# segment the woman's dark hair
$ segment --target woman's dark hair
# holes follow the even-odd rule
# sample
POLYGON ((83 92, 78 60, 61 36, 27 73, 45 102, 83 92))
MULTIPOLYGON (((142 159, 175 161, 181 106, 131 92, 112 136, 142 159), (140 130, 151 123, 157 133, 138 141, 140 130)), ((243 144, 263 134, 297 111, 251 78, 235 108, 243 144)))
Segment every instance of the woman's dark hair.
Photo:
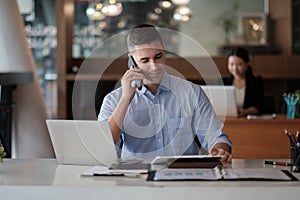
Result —
POLYGON ((236 48, 232 48, 229 52, 227 56, 228 57, 232 56, 236 56, 240 58, 246 63, 248 63, 250 61, 249 56, 249 54, 246 49, 245 49, 241 47, 234 47, 236 48))
MULTIPOLYGON (((228 59, 231 56, 236 56, 240 58, 246 63, 248 63, 250 61, 249 54, 247 50, 241 47, 235 47, 231 49, 228 54, 227 57, 228 59)), ((251 77, 255 76, 253 74, 252 68, 249 64, 246 71, 246 76, 253 76, 251 77)), ((233 75, 231 75, 232 81, 233 79, 233 75)))

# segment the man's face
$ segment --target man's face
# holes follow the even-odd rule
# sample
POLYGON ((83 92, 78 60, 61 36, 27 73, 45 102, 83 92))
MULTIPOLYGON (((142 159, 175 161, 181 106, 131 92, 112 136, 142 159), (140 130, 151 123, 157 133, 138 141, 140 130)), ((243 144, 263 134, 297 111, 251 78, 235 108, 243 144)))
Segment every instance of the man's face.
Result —
POLYGON ((144 74, 146 78, 144 81, 144 85, 151 84, 159 84, 161 80, 163 77, 164 72, 163 67, 165 64, 165 51, 163 47, 159 41, 156 41, 149 44, 136 45, 135 50, 131 52, 131 54, 134 58, 137 64, 144 74))

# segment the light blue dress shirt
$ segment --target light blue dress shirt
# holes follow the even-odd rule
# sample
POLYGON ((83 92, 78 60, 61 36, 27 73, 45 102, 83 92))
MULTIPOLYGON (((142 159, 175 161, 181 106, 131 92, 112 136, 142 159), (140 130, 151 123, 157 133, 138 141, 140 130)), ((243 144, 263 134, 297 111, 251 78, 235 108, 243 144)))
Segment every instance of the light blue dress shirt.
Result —
MULTIPOLYGON (((223 124, 216 116, 214 111, 207 97, 199 85, 194 84, 188 81, 165 73, 159 87, 156 95, 154 95, 144 86, 140 91, 136 89, 136 94, 130 104, 124 120, 121 136, 124 142, 121 157, 124 159, 132 159, 136 158, 147 159, 151 159, 157 156, 161 156, 166 155, 170 156, 175 155, 190 155, 199 154, 199 148, 194 141, 195 136, 197 135, 202 147, 209 151, 216 143, 224 142, 231 146, 231 142, 226 134, 222 132, 223 124)), ((122 95, 122 89, 118 88, 107 95, 104 99, 98 118, 101 121, 109 119, 117 105, 122 95)))

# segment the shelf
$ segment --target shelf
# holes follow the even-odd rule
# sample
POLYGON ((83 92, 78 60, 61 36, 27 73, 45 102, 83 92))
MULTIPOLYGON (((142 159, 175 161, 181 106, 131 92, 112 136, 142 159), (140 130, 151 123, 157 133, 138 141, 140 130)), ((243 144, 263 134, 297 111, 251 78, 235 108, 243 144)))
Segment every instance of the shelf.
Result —
MULTIPOLYGON (((265 79, 295 79, 300 78, 300 68, 298 64, 300 61, 300 56, 282 56, 270 55, 260 56, 256 55, 251 57, 251 65, 255 74, 261 76, 265 79)), ((84 67, 88 69, 89 72, 82 73, 78 76, 73 73, 67 73, 66 78, 67 81, 82 80, 100 80, 100 76, 102 81, 116 81, 120 79, 127 68, 126 69, 127 62, 127 58, 120 58, 110 63, 111 59, 76 59, 73 64, 79 67, 84 60, 84 67)), ((214 67, 216 66, 221 76, 224 77, 229 76, 227 69, 227 58, 224 56, 211 57, 216 65, 214 66, 209 57, 189 58, 185 59, 181 58, 167 58, 167 66, 172 66, 173 69, 185 78, 189 80, 203 80, 203 79, 199 72, 193 66, 201 67, 201 72, 206 72, 206 78, 216 78, 216 76, 208 66, 214 67)), ((172 73, 171 68, 166 70, 172 73)))
MULTIPOLYGON (((73 81, 77 80, 82 81, 97 81, 99 80, 99 76, 94 74, 83 74, 79 76, 76 75, 78 74, 67 74, 66 79, 68 81, 73 81)), ((102 79, 100 80, 105 81, 115 81, 119 80, 122 75, 112 74, 106 74, 100 78, 102 79)))
POLYGON ((272 55, 277 54, 277 56, 280 52, 279 50, 269 45, 224 45, 219 47, 221 48, 219 49, 220 53, 226 55, 232 48, 237 47, 242 47, 248 51, 251 55, 272 55))

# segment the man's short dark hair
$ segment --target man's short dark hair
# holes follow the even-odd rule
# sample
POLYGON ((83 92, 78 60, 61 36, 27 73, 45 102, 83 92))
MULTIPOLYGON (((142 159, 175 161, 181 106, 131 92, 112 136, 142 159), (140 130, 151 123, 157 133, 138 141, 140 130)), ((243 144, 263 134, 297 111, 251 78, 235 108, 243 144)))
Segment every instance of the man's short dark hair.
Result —
POLYGON ((153 25, 145 24, 141 24, 139 25, 134 27, 129 33, 127 39, 127 44, 129 51, 132 51, 136 45, 149 44, 156 41, 162 42, 161 43, 163 47, 163 43, 160 35, 158 31, 153 25))

